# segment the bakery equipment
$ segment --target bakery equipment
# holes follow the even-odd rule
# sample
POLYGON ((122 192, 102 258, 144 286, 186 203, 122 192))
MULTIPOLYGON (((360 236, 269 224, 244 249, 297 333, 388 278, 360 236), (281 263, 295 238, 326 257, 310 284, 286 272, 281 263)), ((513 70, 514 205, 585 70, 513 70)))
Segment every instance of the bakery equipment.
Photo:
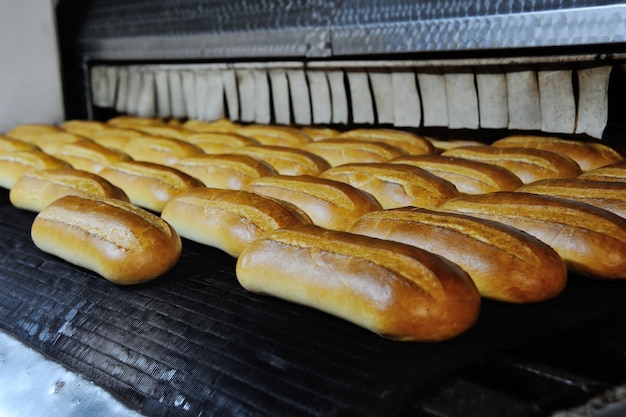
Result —
MULTIPOLYGON (((573 275, 564 294, 549 302, 522 307, 485 301, 477 325, 458 338, 438 344, 405 344, 388 341, 328 315, 272 298, 247 293, 235 281, 233 257, 185 240, 180 263, 161 279, 138 287, 119 288, 88 272, 35 250, 28 234, 34 215, 11 207, 7 192, 1 193, 0 328, 104 388, 144 415, 221 415, 542 416, 587 404, 582 413, 622 406, 624 377, 624 283, 596 281, 573 275)), ((265 1, 220 2, 108 1, 60 2, 57 8, 66 117, 103 119, 120 113, 211 119, 225 116, 244 123, 330 124, 336 126, 395 126, 453 137, 493 138, 514 130, 605 140, 620 147, 626 5, 611 1, 501 2, 435 1, 431 2, 265 1)))

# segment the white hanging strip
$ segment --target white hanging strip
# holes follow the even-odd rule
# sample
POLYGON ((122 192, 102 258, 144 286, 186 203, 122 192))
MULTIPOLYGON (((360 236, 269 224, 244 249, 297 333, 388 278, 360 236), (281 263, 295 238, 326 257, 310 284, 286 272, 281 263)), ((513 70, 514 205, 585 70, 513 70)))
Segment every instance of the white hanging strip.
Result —
POLYGON ((141 80, 142 76, 140 67, 136 66, 130 66, 128 70, 129 77, 128 78, 128 86, 127 109, 127 113, 133 115, 138 115, 139 96, 141 89, 141 80))
POLYGON ((195 72, 190 70, 181 71, 181 76, 184 102, 185 106, 185 116, 188 118, 193 119, 197 118, 196 91, 195 72))
POLYGON ((376 122, 374 113, 373 100, 370 89, 367 72, 363 71, 350 71, 346 73, 348 80, 351 101, 352 115, 352 122, 358 124, 373 124, 376 122))
POLYGON ((159 117, 166 118, 171 117, 171 106, 169 86, 168 77, 168 73, 164 70, 158 69, 155 71, 156 107, 156 113, 159 117))
POLYGON ((268 76, 265 70, 260 69, 252 71, 255 84, 255 119, 256 123, 269 124, 271 121, 272 116, 271 111, 271 105, 269 81, 268 76))
POLYGON ((280 124, 287 125, 291 123, 291 110, 290 103, 289 86, 285 69, 270 69, 269 74, 271 90, 272 104, 273 106, 275 123, 280 124))
POLYGON ((118 68, 114 66, 106 67, 106 74, 108 91, 107 96, 106 102, 108 105, 102 107, 109 107, 113 108, 115 106, 116 98, 118 83, 118 68))
POLYGON ((571 70, 563 70, 553 71, 538 71, 538 81, 541 115, 542 131, 554 133, 573 133, 575 129, 576 115, 576 104, 574 95, 571 70))
POLYGON ((196 101, 195 105, 196 111, 196 118, 199 120, 206 120, 205 114, 206 105, 208 94, 208 86, 207 73, 202 69, 195 71, 194 77, 195 79, 195 89, 196 101))
POLYGON ((393 71, 391 75, 392 101, 393 113, 393 125, 400 127, 420 127, 421 123, 421 106, 419 93, 417 87, 416 77, 413 71, 393 71))
POLYGON ((141 83, 137 103, 137 110, 136 114, 141 117, 152 117, 156 116, 155 80, 153 71, 145 70, 141 72, 141 83))
POLYGON ((329 83, 324 71, 311 70, 306 73, 310 91, 312 112, 312 122, 315 124, 328 124, 332 122, 332 107, 329 83))
POLYGON ((391 74, 389 72, 377 71, 370 71, 368 75, 372 90, 375 107, 376 109, 377 123, 382 124, 391 124, 394 122, 393 107, 393 98, 391 74))
POLYGON ((537 130, 541 129, 541 117, 539 96, 536 72, 531 70, 506 72, 507 93, 509 117, 508 129, 537 130))
POLYGON ((239 94, 240 112, 241 121, 244 122, 250 123, 255 121, 255 106, 256 102, 255 95, 255 82, 252 70, 248 69, 236 69, 237 85, 237 89, 239 94))
POLYGON ((287 75, 291 100, 291 104, 293 111, 294 123, 301 125, 311 125, 311 107, 309 87, 306 78, 304 70, 300 69, 291 69, 287 71, 287 75))
POLYGON ((221 71, 222 78, 228 113, 228 117, 233 121, 237 121, 240 120, 240 112, 239 99, 237 85, 237 81, 235 71, 231 69, 226 69, 221 71))
POLYGON ((90 69, 90 87, 93 105, 100 107, 111 107, 113 103, 109 101, 108 90, 109 92, 108 79, 106 76, 106 67, 102 66, 95 66, 90 69))
POLYGON ((331 97, 332 117, 332 122, 336 124, 348 124, 349 111, 347 95, 347 91, 344 80, 344 72, 337 70, 330 70, 325 72, 328 80, 331 97))
POLYGON ((205 74, 207 85, 207 92, 205 106, 201 113, 206 121, 213 121, 221 119, 225 117, 224 100, 224 85, 221 72, 217 70, 208 70, 205 74))
POLYGON ((455 72, 453 73, 446 73, 444 76, 446 88, 448 115, 448 127, 454 129, 477 129, 479 125, 478 99, 473 72, 455 72))
POLYGON ((445 79, 443 74, 426 72, 418 72, 417 75, 422 102, 423 116, 423 125, 426 127, 444 127, 448 126, 448 110, 446 90, 445 79))
POLYGON ((509 123, 508 118, 508 105, 506 81, 506 77, 504 73, 492 72, 476 72, 476 83, 478 94, 479 113, 480 125, 483 128, 503 129, 507 127, 509 123))
POLYGON ((180 72, 176 70, 168 71, 168 82, 170 98, 171 117, 178 118, 184 118, 186 115, 185 103, 182 79, 180 72))
POLYGON ((118 70, 118 79, 119 81, 117 87, 116 99, 115 106, 115 110, 120 113, 127 113, 128 87, 128 80, 129 76, 127 67, 120 67, 118 70))
POLYGON ((609 81, 612 69, 610 65, 586 69, 578 70, 578 87, 579 85, 578 98, 577 123, 575 132, 579 134, 587 134, 595 138, 602 138, 602 136, 608 120, 608 95, 609 81))

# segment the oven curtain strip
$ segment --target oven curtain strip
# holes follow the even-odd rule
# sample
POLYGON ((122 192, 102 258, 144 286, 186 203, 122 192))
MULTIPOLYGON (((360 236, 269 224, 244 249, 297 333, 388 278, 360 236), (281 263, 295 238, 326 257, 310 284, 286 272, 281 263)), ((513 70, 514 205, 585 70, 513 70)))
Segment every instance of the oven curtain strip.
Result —
POLYGON ((114 110, 120 113, 145 117, 184 118, 211 121, 226 117, 243 123, 313 125, 384 125, 409 128, 432 127, 445 127, 453 129, 502 129, 540 131, 558 134, 579 134, 601 139, 608 121, 609 107, 609 82, 612 71, 623 69, 618 65, 603 61, 595 65, 517 65, 511 66, 494 64, 445 66, 386 62, 380 65, 352 61, 328 65, 322 62, 308 63, 291 62, 169 65, 129 65, 99 64, 88 67, 92 106, 114 110))

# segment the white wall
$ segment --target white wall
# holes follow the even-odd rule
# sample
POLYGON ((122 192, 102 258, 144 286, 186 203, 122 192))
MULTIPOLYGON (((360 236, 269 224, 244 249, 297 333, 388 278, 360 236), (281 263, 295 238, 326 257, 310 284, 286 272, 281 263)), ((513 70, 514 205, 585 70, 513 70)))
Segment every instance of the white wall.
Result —
POLYGON ((19 123, 58 123, 64 120, 64 114, 54 8, 57 0, 0 0, 0 132, 4 132, 19 123))

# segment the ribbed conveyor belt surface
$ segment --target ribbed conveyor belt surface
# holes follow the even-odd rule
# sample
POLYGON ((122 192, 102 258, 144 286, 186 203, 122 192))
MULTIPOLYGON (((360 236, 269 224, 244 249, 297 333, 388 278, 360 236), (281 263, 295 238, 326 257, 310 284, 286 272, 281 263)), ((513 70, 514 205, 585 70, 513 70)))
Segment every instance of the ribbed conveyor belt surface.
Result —
POLYGON ((92 273, 38 251, 30 239, 30 226, 36 214, 12 208, 6 191, 0 193, 0 328, 95 382, 149 416, 210 415, 386 416, 414 414, 419 398, 449 376, 512 349, 523 350, 524 345, 547 343, 595 321, 626 314, 626 283, 594 281, 574 276, 562 296, 540 305, 514 306, 485 301, 478 323, 464 335, 444 343, 425 344, 393 342, 323 313, 269 297, 246 292, 235 280, 235 260, 220 251, 184 240, 182 259, 173 270, 151 283, 130 287, 118 287, 92 273))

